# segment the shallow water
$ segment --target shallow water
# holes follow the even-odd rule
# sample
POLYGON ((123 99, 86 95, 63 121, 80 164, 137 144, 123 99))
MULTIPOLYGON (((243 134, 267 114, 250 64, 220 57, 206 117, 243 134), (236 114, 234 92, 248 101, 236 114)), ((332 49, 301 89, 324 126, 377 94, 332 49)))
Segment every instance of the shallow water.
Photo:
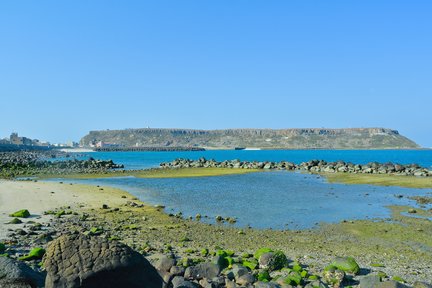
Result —
POLYGON ((416 163, 424 167, 432 169, 432 150, 263 150, 259 151, 245 150, 212 150, 208 151, 184 152, 96 152, 86 153, 84 158, 93 157, 97 159, 112 159, 115 163, 124 164, 126 169, 138 169, 154 167, 158 167, 161 162, 171 161, 177 158, 183 158, 198 159, 202 157, 219 161, 238 159, 245 161, 290 161, 298 164, 307 161, 314 159, 325 160, 330 162, 340 160, 357 164, 364 164, 375 161, 382 163, 390 162, 404 164, 409 164, 416 163))
POLYGON ((148 179, 131 177, 76 180, 61 180, 68 182, 110 186, 120 188, 127 191, 136 196, 141 200, 148 203, 165 205, 167 213, 175 213, 182 212, 184 217, 193 216, 198 214, 209 216, 201 220, 213 224, 215 216, 220 215, 224 217, 236 217, 238 221, 234 226, 243 227, 249 225, 254 228, 293 229, 301 229, 312 228, 321 222, 334 223, 344 220, 359 219, 387 218, 391 216, 391 211, 385 206, 392 205, 407 205, 416 206, 416 202, 406 198, 413 195, 425 196, 432 189, 418 189, 395 187, 384 187, 368 185, 351 185, 327 183, 324 178, 314 175, 282 171, 238 175, 210 177, 148 179), (394 197, 403 194, 403 198, 394 197))

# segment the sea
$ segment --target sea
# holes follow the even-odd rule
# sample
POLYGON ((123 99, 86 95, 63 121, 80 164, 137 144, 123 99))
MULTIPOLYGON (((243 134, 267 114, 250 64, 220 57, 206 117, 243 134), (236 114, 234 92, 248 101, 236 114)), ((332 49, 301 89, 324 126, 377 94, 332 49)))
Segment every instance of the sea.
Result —
MULTIPOLYGON (((312 229, 326 223, 364 219, 391 219, 390 205, 407 205, 420 208, 411 196, 423 196, 432 197, 432 189, 422 189, 329 183, 321 176, 297 172, 279 171, 269 171, 237 175, 205 177, 149 179, 130 177, 120 177, 97 179, 72 179, 62 180, 68 182, 110 186, 123 189, 134 195, 143 201, 155 205, 164 205, 167 213, 181 213, 185 218, 198 214, 202 215, 201 221, 217 225, 215 217, 219 215, 223 217, 233 217, 237 219, 236 224, 221 224, 262 229, 312 229)), ((432 170, 432 150, 211 150, 209 151, 183 152, 93 152, 87 153, 81 158, 90 157, 98 159, 111 159, 117 163, 125 165, 125 169, 141 169, 158 167, 161 162, 171 161, 178 158, 198 159, 202 157, 219 161, 238 159, 244 161, 287 161, 298 163, 315 159, 329 161, 341 161, 363 164, 371 162, 409 164, 415 163, 432 170)), ((425 205, 421 208, 431 209, 432 205, 425 205)))

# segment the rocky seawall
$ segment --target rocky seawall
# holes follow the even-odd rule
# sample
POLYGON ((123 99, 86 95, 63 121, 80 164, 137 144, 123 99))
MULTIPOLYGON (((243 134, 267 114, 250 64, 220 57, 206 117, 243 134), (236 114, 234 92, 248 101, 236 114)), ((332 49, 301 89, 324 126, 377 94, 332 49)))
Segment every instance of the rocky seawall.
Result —
POLYGON ((239 147, 270 149, 412 149, 421 148, 415 142, 401 135, 395 130, 383 128, 366 128, 332 129, 321 128, 305 129, 237 129, 215 130, 173 129, 158 129, 145 128, 139 129, 92 131, 81 139, 80 144, 85 146, 93 145, 99 142, 103 142, 122 147, 196 147, 226 149, 232 149, 239 147))
POLYGON ((67 153, 60 152, 58 151, 54 153, 51 151, 44 152, 26 151, 17 151, 15 152, 0 152, 0 178, 6 178, 8 179, 23 176, 50 175, 60 175, 78 173, 100 173, 119 168, 123 168, 123 165, 119 165, 110 160, 98 160, 91 158, 84 160, 73 159, 61 161, 53 161, 58 157, 64 157, 69 158, 67 153))
POLYGON ((246 169, 284 170, 295 171, 293 170, 303 171, 307 171, 315 173, 350 173, 373 174, 385 174, 398 175, 413 176, 428 177, 432 176, 432 170, 420 166, 416 164, 412 164, 406 165, 390 163, 382 163, 374 162, 362 165, 360 164, 347 163, 343 161, 333 162, 327 162, 323 160, 313 160, 296 164, 288 161, 274 162, 266 161, 268 162, 230 160, 218 162, 218 161, 201 158, 197 160, 185 159, 180 158, 170 162, 164 162, 160 164, 160 168, 204 168, 208 167, 221 168, 246 169))

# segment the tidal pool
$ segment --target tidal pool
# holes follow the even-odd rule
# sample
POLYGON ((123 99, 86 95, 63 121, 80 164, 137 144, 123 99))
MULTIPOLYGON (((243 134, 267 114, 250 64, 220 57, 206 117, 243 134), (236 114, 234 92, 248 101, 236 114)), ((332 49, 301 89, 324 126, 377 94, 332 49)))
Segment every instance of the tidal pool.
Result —
MULTIPOLYGON (((183 217, 194 216, 199 213, 203 216, 201 221, 215 224, 215 218, 218 214, 224 217, 234 217, 238 220, 234 225, 238 227, 250 226, 254 228, 291 229, 304 229, 311 228, 322 222, 331 223, 339 222, 343 220, 385 218, 392 216, 388 205, 407 205, 418 207, 415 201, 408 199, 409 196, 424 196, 431 192, 431 189, 418 189, 395 187, 386 187, 367 185, 353 185, 328 183, 321 176, 282 171, 210 177, 146 179, 142 178, 128 177, 77 180, 63 179, 64 182, 111 186, 125 190, 147 203, 164 205, 167 213, 175 213, 182 212, 183 217), (402 199, 394 195, 403 195, 402 199)), ((59 181, 59 179, 53 179, 49 181, 59 181)))

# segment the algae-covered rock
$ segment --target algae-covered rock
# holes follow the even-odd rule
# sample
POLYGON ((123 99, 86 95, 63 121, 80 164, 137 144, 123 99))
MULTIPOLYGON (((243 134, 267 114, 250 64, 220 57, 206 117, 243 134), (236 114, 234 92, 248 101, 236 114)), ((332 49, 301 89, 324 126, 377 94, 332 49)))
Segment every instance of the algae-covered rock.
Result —
POLYGON ((26 218, 30 217, 30 213, 27 209, 24 209, 17 211, 9 215, 11 217, 26 218))
POLYGON ((323 273, 323 281, 328 284, 333 286, 334 287, 339 287, 343 281, 345 277, 345 272, 341 270, 337 269, 333 266, 329 266, 327 267, 326 267, 324 272, 323 273))
POLYGON ((258 261, 255 259, 251 259, 249 260, 244 260, 242 263, 242 265, 250 269, 251 270, 253 270, 257 268, 258 266, 258 261))
POLYGON ((273 252, 273 250, 269 248, 263 247, 265 248, 261 248, 256 251, 254 255, 254 258, 258 260, 261 256, 261 255, 266 253, 273 252))
POLYGON ((31 250, 28 255, 24 256, 19 258, 19 260, 25 261, 38 260, 42 259, 46 251, 42 248, 38 247, 31 250))
POLYGON ((302 277, 301 277, 300 273, 296 272, 297 271, 293 271, 284 279, 284 283, 287 284, 295 286, 299 286, 302 281, 302 277))
POLYGON ((282 251, 277 251, 275 252, 270 252, 262 254, 259 258, 259 262, 260 268, 264 268, 269 270, 270 271, 279 270, 286 266, 287 262, 287 259, 285 255, 282 251))
POLYGON ((12 221, 5 223, 8 224, 19 224, 23 223, 19 218, 15 218, 11 220, 12 221))
POLYGON ((6 248, 5 244, 0 242, 0 254, 4 253, 6 249, 6 248))
POLYGON ((360 270, 360 268, 359 266, 353 257, 336 257, 331 264, 333 266, 342 271, 354 274, 358 274, 360 270))
POLYGON ((258 282, 259 281, 264 282, 268 282, 272 279, 271 278, 268 270, 264 270, 260 271, 257 275, 258 282))

